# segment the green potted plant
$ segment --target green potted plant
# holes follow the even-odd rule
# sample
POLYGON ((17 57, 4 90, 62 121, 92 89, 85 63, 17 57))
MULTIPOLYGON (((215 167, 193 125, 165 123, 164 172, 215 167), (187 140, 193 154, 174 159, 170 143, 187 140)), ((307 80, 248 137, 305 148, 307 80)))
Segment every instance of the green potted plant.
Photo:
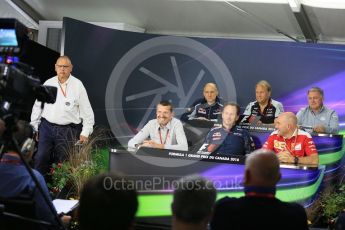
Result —
POLYGON ((336 185, 328 190, 323 192, 315 203, 312 211, 314 218, 315 227, 328 227, 328 229, 334 229, 336 221, 339 214, 345 211, 345 184, 341 183, 336 185))
POLYGON ((91 177, 105 171, 107 167, 104 163, 104 155, 101 154, 101 149, 96 145, 105 139, 105 132, 101 130, 97 129, 93 133, 89 138, 88 142, 82 145, 72 146, 67 150, 68 157, 66 161, 55 164, 53 164, 50 173, 51 177, 51 181, 48 185, 53 195, 57 196, 63 189, 67 192, 64 198, 69 198, 71 197, 78 198, 84 183, 91 177))

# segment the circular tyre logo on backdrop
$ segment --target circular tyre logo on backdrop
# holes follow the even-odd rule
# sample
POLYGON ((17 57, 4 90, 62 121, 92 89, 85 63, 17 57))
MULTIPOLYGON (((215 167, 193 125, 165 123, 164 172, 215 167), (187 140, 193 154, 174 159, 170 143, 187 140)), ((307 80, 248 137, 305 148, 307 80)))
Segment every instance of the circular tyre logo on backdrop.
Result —
MULTIPOLYGON (((211 49, 197 41, 189 38, 169 36, 162 36, 147 40, 138 44, 126 53, 115 66, 111 74, 106 88, 105 103, 107 118, 112 131, 115 136, 123 146, 127 146, 129 138, 135 134, 136 130, 140 130, 149 120, 155 117, 155 107, 162 100, 168 100, 172 102, 175 107, 174 111, 177 118, 184 112, 186 107, 191 105, 196 97, 201 97, 204 84, 208 82, 215 82, 218 87, 219 93, 225 101, 236 101, 236 91, 233 79, 230 72, 227 67, 217 54, 211 49)), ((177 161, 167 161, 163 159, 155 158, 147 158, 136 156, 148 163, 160 166, 173 167, 182 166, 190 163, 192 161, 175 160, 177 161)))

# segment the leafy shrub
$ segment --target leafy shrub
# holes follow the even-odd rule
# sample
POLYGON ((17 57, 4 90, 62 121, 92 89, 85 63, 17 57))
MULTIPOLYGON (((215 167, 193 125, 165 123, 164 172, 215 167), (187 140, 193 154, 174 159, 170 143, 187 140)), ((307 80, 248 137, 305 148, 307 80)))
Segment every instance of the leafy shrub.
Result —
POLYGON ((106 170, 106 166, 104 164, 104 157, 101 153, 101 150, 97 147, 97 143, 105 138, 104 131, 99 130, 95 130, 89 138, 88 142, 80 146, 72 146, 67 150, 68 157, 66 161, 57 164, 53 164, 50 171, 50 175, 52 179, 48 186, 53 194, 56 195, 61 192, 63 188, 68 187, 68 192, 67 196, 71 196, 78 197, 84 184, 87 180, 93 176, 98 174, 106 170))

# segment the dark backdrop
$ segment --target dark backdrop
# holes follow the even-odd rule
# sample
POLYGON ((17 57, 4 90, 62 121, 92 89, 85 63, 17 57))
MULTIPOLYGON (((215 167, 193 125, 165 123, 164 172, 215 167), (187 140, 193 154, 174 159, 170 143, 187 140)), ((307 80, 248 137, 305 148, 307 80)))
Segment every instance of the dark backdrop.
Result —
POLYGON ((344 107, 345 93, 343 89, 345 72, 345 47, 340 45, 312 44, 289 42, 204 38, 193 38, 169 36, 163 36, 122 31, 100 27, 68 18, 64 18, 64 50, 66 55, 70 56, 74 65, 73 74, 82 81, 87 89, 90 100, 95 113, 96 124, 111 128, 114 134, 125 143, 130 135, 154 117, 154 105, 162 99, 170 100, 176 108, 176 115, 180 116, 194 100, 202 95, 202 87, 207 82, 212 81, 218 84, 221 96, 226 100, 237 101, 243 110, 249 102, 255 100, 255 84, 260 80, 267 80, 273 87, 273 98, 282 102, 286 111, 298 111, 298 109, 307 105, 306 92, 310 86, 319 86, 325 90, 325 103, 339 113, 341 124, 344 120, 344 107))

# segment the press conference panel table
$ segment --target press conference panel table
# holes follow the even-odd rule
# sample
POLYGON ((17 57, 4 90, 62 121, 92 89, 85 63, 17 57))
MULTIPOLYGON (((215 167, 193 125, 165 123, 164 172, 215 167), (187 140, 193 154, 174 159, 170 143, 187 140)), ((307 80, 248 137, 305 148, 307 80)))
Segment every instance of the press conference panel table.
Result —
MULTIPOLYGON (((170 206, 172 199, 172 192, 177 180, 183 176, 197 173, 213 181, 218 191, 218 199, 225 196, 238 197, 243 196, 243 185, 244 157, 235 155, 224 155, 203 153, 199 149, 205 137, 200 137, 200 133, 204 135, 209 127, 204 125, 202 126, 190 123, 187 130, 193 137, 193 143, 197 143, 197 148, 191 148, 189 152, 170 150, 164 150, 148 148, 140 148, 136 153, 117 149, 110 149, 110 170, 115 171, 120 171, 128 175, 130 180, 139 192, 139 200, 140 204, 138 213, 138 217, 165 217, 171 215, 170 206), (199 133, 197 129, 202 129, 199 133)), ((343 135, 334 135, 318 134, 313 136, 319 155, 319 165, 281 165, 282 178, 277 185, 277 197, 284 201, 295 201, 300 203, 307 207, 312 204, 320 188, 320 185, 327 186, 322 182, 325 175, 327 178, 327 183, 330 183, 330 179, 337 178, 344 163, 343 156, 344 156, 343 139, 343 135)), ((257 148, 260 148, 274 129, 274 126, 260 125, 239 124, 242 128, 247 129, 253 138, 257 148)))
MULTIPOLYGON (((167 216, 171 215, 170 206, 172 199, 172 192, 176 181, 183 176, 197 173, 213 181, 218 191, 218 199, 225 196, 238 197, 243 196, 243 187, 244 157, 235 155, 211 155, 171 150, 164 150, 148 148, 141 148, 135 153, 124 150, 110 149, 110 171, 120 171, 126 174, 131 182, 135 185, 139 192, 139 200, 140 204, 138 213, 138 217, 150 217, 167 216)), ((325 166, 305 165, 281 165, 282 178, 278 184, 277 193, 277 197, 285 201, 297 201, 307 206, 311 204, 315 195, 319 189, 324 173, 325 166)))

